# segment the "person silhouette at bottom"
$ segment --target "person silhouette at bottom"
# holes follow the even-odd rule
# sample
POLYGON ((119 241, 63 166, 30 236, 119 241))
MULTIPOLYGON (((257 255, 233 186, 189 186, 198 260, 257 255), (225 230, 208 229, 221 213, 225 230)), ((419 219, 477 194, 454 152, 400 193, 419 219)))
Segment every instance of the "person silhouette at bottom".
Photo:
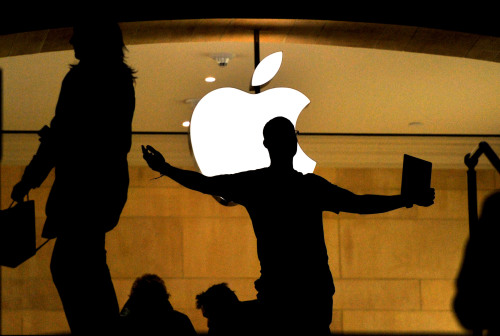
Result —
POLYGON ((123 307, 120 314, 120 325, 121 334, 126 335, 162 335, 193 336, 197 334, 188 316, 180 312, 175 310, 169 300, 170 295, 167 291, 164 281, 158 275, 152 274, 146 274, 137 278, 133 284, 129 298, 123 307))
POLYGON ((241 329, 240 301, 234 292, 228 287, 227 283, 220 283, 210 287, 205 291, 196 296, 196 305, 198 309, 201 309, 203 316, 207 319, 208 335, 212 336, 235 335, 241 334, 241 329))
POLYGON ((239 173, 207 177, 200 173, 174 167, 166 162, 162 154, 150 146, 142 146, 143 156, 150 168, 188 188, 207 194, 219 196, 245 207, 251 219, 257 242, 257 252, 261 268, 261 276, 255 283, 257 294, 258 321, 253 321, 262 331, 277 334, 329 335, 332 318, 332 299, 335 289, 329 265, 323 229, 322 211, 372 214, 385 212, 415 204, 429 207, 434 201, 434 189, 431 188, 414 199, 405 199, 400 195, 385 196, 381 195, 358 195, 335 185, 315 174, 302 174, 293 169, 293 159, 297 150, 297 138, 293 124, 285 117, 276 117, 268 122, 263 129, 264 145, 268 150, 271 162, 269 167, 239 173))
POLYGON ((461 266, 456 281, 456 292, 453 302, 454 311, 459 321, 463 327, 470 330, 487 331, 489 336, 500 335, 500 289, 498 283, 498 276, 500 253, 498 242, 500 230, 500 189, 488 196, 483 204, 481 215, 466 245, 461 266))

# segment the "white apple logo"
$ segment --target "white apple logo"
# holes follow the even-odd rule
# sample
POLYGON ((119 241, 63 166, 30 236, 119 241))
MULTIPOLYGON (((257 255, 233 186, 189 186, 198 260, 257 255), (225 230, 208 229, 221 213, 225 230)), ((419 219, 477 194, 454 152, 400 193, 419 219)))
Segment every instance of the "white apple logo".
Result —
MULTIPOLYGON (((201 173, 207 176, 229 174, 268 167, 270 163, 269 153, 263 144, 263 127, 270 120, 279 115, 288 118, 295 127, 299 114, 311 102, 305 95, 295 89, 287 88, 273 88, 257 94, 252 94, 233 88, 226 87, 211 91, 200 100, 192 114, 190 129, 190 138, 194 156, 201 173)), ((256 87, 264 84, 271 80, 278 71, 282 61, 282 52, 276 52, 263 59, 255 69, 252 79, 252 86, 256 87)), ((299 145, 293 161, 295 170, 304 173, 313 173, 316 163, 305 154, 299 145)))

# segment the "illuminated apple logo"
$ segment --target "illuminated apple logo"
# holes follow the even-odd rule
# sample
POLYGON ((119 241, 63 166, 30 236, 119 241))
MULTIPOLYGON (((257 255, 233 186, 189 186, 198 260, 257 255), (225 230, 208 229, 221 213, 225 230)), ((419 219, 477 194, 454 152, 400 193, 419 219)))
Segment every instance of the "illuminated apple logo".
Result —
MULTIPOLYGON (((200 100, 193 112, 190 128, 190 138, 194 156, 201 173, 207 176, 229 174, 268 167, 270 163, 269 153, 263 144, 263 128, 268 121, 278 116, 286 117, 295 125, 300 113, 310 102, 306 96, 297 90, 289 88, 273 88, 257 94, 252 94, 233 88, 226 87, 211 91, 200 100)), ((252 87, 260 86, 268 82, 275 76, 279 69, 282 61, 282 52, 276 52, 263 59, 255 69, 252 79, 252 87)), ((305 154, 299 145, 293 163, 294 169, 303 173, 313 173, 316 163, 305 154)))

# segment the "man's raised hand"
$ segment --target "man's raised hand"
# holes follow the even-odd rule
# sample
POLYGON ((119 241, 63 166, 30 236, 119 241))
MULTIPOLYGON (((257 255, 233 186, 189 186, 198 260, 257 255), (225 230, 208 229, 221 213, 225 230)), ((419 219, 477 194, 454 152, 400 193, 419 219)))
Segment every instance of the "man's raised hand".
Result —
POLYGON ((160 171, 165 169, 167 165, 163 155, 151 146, 147 145, 146 148, 143 144, 141 147, 142 148, 143 156, 149 167, 153 170, 161 173, 162 172, 160 171))

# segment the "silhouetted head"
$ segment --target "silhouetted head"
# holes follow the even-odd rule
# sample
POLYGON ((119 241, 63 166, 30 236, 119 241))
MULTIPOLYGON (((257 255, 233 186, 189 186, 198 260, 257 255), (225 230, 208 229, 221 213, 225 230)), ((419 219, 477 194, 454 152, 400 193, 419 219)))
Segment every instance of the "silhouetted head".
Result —
POLYGON ((123 39, 122 33, 119 25, 115 22, 108 21, 101 18, 94 19, 92 18, 86 18, 86 20, 81 19, 73 25, 73 35, 70 42, 74 49, 76 58, 80 60, 101 61, 105 60, 119 61, 123 62, 125 45, 123 39))
POLYGON ((484 201, 480 219, 481 221, 485 222, 485 225, 498 226, 500 218, 500 191, 496 191, 488 196, 484 201))
POLYGON ((158 276, 154 274, 145 274, 142 276, 137 278, 133 283, 130 295, 130 299, 140 306, 149 306, 162 305, 168 302, 170 295, 167 291, 164 281, 158 276))
POLYGON ((202 310, 203 316, 210 320, 217 319, 223 315, 227 313, 228 309, 232 309, 233 305, 239 302, 239 300, 234 292, 228 287, 227 283, 221 283, 212 286, 204 292, 201 293, 196 296, 196 302, 197 308, 202 310))
POLYGON ((497 242, 500 231, 500 189, 491 194, 484 200, 476 231, 479 239, 484 243, 481 244, 486 245, 481 248, 488 249, 494 249, 491 251, 496 251, 497 242))
POLYGON ((263 131, 264 139, 264 145, 268 150, 272 161, 277 160, 282 161, 288 161, 293 159, 297 151, 297 138, 294 126, 289 119, 280 116, 272 119, 266 124, 263 131))

